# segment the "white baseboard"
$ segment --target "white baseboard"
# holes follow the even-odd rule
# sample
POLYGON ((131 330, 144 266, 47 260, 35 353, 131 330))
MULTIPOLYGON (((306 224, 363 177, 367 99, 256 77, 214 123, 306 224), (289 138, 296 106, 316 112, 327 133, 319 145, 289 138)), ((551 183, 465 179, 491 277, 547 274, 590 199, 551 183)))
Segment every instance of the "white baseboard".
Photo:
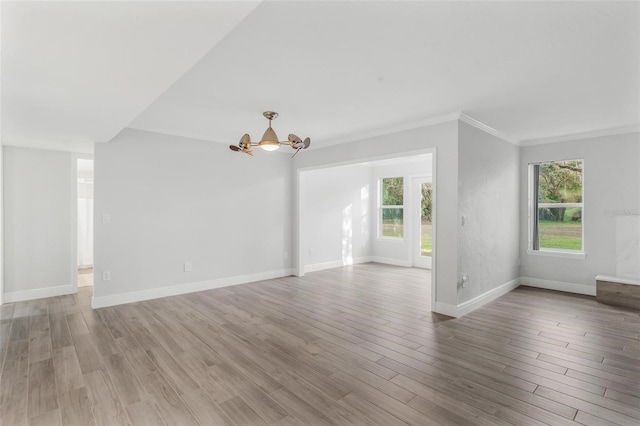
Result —
POLYGON ((342 260, 332 261, 313 264, 307 265, 304 266, 304 273, 313 272, 322 270, 336 268, 346 266, 353 264, 359 264, 363 263, 372 262, 371 257, 366 256, 364 257, 355 258, 350 262, 346 262, 342 260))
POLYGON ((622 277, 607 275, 597 275, 595 278, 596 282, 599 281, 604 281, 622 284, 635 285, 640 285, 640 278, 622 277))
POLYGON ((392 265, 396 266, 407 267, 411 267, 412 263, 409 261, 405 259, 388 258, 384 257, 376 256, 371 256, 369 261, 379 263, 392 265))
POLYGON ((589 285, 571 283, 527 277, 520 277, 520 284, 523 285, 533 287, 553 290, 586 295, 595 296, 596 294, 596 290, 595 281, 593 286, 589 285))
POLYGON ((332 261, 307 265, 303 268, 305 273, 347 266, 351 264, 358 264, 370 262, 374 262, 378 263, 404 267, 412 267, 412 263, 404 259, 399 259, 376 256, 362 256, 364 257, 354 258, 350 263, 346 263, 342 260, 332 261))
POLYGON ((518 287, 521 283, 519 277, 482 294, 468 301, 458 304, 457 309, 457 317, 462 316, 508 293, 518 287))
POLYGON ((123 293, 113 295, 92 297, 92 308, 99 308, 153 299, 178 295, 242 284, 292 275, 293 269, 283 269, 246 275, 236 276, 204 281, 163 287, 139 291, 123 293))
POLYGON ((51 297, 72 294, 75 292, 74 286, 70 284, 68 285, 42 288, 38 289, 18 291, 14 292, 4 293, 3 303, 11 303, 23 301, 32 300, 51 297))
POLYGON ((468 301, 458 304, 457 306, 436 302, 436 312, 457 318, 467 314, 491 301, 496 299, 522 285, 565 292, 595 296, 597 287, 593 286, 532 278, 528 277, 521 277, 503 284, 468 301))
POLYGON ((433 312, 444 315, 452 317, 457 317, 457 306, 436 301, 435 304, 435 308, 433 312))
POLYGON ((520 285, 520 278, 516 278, 482 294, 470 300, 457 305, 453 305, 440 302, 435 302, 435 312, 441 314, 457 318, 467 314, 476 309, 508 293, 516 288, 520 285))

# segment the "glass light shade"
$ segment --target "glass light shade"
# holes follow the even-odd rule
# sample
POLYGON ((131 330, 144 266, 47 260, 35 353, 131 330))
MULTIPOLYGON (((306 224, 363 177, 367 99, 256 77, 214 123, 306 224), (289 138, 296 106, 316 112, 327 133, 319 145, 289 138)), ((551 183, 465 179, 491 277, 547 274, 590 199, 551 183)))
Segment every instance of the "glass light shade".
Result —
POLYGON ((280 146, 280 142, 267 141, 263 141, 259 143, 259 145, 263 150, 268 151, 273 151, 278 150, 280 146))
POLYGON ((266 151, 274 151, 280 148, 280 144, 278 138, 274 130, 270 127, 268 127, 258 145, 266 151))

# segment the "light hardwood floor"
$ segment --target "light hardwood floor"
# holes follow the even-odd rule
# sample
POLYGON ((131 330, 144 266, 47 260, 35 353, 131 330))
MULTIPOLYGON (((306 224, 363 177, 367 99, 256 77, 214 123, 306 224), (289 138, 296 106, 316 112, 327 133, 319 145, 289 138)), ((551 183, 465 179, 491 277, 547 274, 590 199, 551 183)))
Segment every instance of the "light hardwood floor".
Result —
POLYGON ((78 268, 77 283, 78 287, 82 287, 93 286, 93 267, 87 268, 78 268))
POLYGON ((640 425, 640 313, 599 304, 593 298, 522 287, 457 320, 430 314, 427 271, 370 264, 311 273, 303 278, 290 277, 96 310, 90 309, 91 288, 80 289, 80 294, 6 305, 1 308, 2 372, 0 390, 0 417, 3 425, 115 425, 119 424, 204 425, 408 425, 570 425, 640 425))

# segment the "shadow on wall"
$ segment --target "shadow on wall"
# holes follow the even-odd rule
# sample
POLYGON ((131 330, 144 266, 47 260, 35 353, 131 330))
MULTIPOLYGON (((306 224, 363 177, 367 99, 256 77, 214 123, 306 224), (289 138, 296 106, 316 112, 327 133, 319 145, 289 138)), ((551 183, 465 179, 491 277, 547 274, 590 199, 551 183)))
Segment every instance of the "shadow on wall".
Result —
POLYGON ((370 185, 366 185, 361 188, 360 193, 361 206, 368 206, 368 208, 361 208, 360 225, 362 240, 362 248, 369 247, 371 229, 371 221, 370 219, 371 215, 370 192, 370 185))
POLYGON ((352 204, 350 204, 343 209, 342 236, 342 259, 343 265, 349 265, 353 264, 353 240, 352 217, 352 204))
MULTIPOLYGON (((351 265, 354 263, 353 250, 353 230, 354 214, 353 203, 351 203, 342 210, 342 265, 351 265)), ((360 240, 361 248, 367 248, 370 238, 370 223, 369 185, 364 185, 360 190, 360 214, 358 218, 360 226, 360 240)))

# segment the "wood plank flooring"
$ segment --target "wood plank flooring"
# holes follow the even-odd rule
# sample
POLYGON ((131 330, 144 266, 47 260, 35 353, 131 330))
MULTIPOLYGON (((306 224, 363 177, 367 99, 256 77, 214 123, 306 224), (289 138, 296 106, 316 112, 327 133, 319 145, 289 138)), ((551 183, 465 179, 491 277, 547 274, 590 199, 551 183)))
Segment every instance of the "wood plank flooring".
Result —
POLYGON ((640 424, 640 312, 598 304, 595 298, 522 287, 458 320, 429 313, 429 285, 427 271, 374 264, 366 264, 312 273, 302 278, 290 277, 96 310, 90 309, 91 288, 80 289, 78 294, 1 306, 0 351, 2 362, 0 389, 0 417, 2 425, 332 425, 635 425, 640 424))

